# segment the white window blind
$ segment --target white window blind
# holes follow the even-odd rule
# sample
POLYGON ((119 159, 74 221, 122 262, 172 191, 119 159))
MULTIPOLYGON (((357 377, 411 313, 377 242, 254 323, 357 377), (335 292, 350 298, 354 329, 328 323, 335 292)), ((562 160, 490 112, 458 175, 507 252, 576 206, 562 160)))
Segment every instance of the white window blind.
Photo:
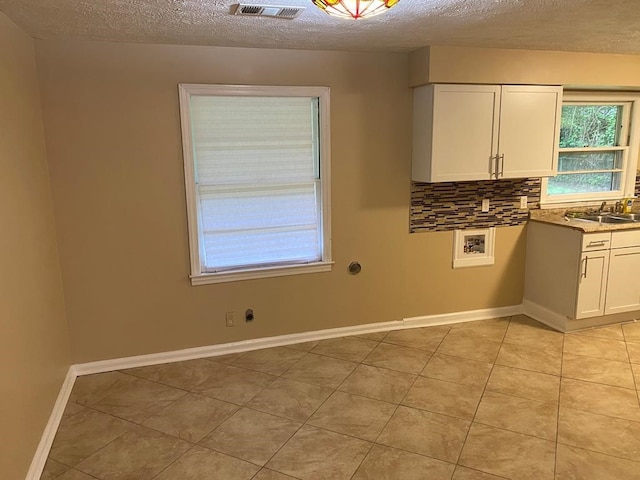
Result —
POLYGON ((322 260, 322 190, 320 182, 318 117, 318 99, 311 97, 277 97, 190 95, 190 113, 201 265, 203 273, 275 265, 318 262, 322 260))

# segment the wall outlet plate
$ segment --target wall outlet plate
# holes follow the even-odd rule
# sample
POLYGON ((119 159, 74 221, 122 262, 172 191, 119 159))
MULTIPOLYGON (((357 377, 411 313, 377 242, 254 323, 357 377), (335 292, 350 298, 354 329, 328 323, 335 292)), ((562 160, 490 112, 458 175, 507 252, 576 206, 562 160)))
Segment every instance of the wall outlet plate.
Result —
POLYGON ((226 312, 225 317, 226 321, 226 325, 227 327, 231 327, 235 326, 235 312, 226 312))
POLYGON ((487 213, 485 212, 489 212, 490 206, 490 199, 484 199, 483 198, 482 203, 481 211, 487 213))
POLYGON ((520 204, 519 208, 524 210, 528 209, 528 196, 520 196, 520 204))

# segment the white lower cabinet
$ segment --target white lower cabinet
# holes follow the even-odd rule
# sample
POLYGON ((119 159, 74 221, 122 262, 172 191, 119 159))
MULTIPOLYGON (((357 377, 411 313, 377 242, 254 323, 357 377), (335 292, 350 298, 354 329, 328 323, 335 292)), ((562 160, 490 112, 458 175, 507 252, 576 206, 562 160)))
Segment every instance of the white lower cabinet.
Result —
POLYGON ((568 320, 578 320, 629 312, 640 311, 640 282, 638 278, 640 271, 640 229, 608 232, 585 233, 566 227, 539 222, 530 222, 528 226, 524 304, 525 311, 534 312, 533 316, 544 317, 553 325, 568 320))
POLYGON ((609 250, 601 250, 599 251, 583 252, 580 261, 580 271, 578 284, 576 305, 575 318, 586 318, 603 315, 605 311, 606 282, 609 263, 609 250))
POLYGON ((612 314, 640 310, 640 280, 638 277, 640 274, 640 246, 614 249, 611 250, 609 261, 609 272, 606 284, 607 288, 606 302, 605 307, 604 314, 612 314))

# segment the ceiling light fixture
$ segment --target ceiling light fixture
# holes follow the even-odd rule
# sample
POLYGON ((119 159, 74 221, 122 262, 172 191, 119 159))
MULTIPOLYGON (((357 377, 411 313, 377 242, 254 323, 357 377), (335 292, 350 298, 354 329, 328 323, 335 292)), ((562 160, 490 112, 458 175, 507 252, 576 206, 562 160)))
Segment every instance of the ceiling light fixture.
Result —
POLYGON ((368 18, 385 12, 401 0, 311 0, 319 8, 331 15, 343 18, 354 19, 368 18))

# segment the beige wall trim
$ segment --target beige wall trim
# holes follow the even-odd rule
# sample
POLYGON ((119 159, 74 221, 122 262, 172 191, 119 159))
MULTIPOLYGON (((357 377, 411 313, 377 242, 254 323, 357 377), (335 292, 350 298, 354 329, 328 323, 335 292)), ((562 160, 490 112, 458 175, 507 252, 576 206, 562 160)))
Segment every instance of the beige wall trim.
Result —
POLYGON ((450 313, 408 318, 403 320, 403 324, 404 328, 414 328, 430 326, 444 325, 497 318, 523 314, 523 305, 515 305, 513 306, 500 307, 450 313))
POLYGON ((57 398, 48 421, 46 425, 26 476, 24 480, 38 480, 40 479, 52 445, 65 409, 77 376, 74 367, 70 366, 57 398))
POLYGON ((523 310, 521 305, 511 306, 409 318, 402 320, 367 324, 261 338, 216 345, 206 346, 173 351, 79 364, 73 366, 74 373, 79 376, 130 368, 147 366, 243 352, 260 349, 361 334, 422 327, 426 326, 451 324, 509 316, 520 314, 523 310))
POLYGON ((629 55, 574 52, 468 47, 438 46, 430 46, 412 52, 409 56, 409 86, 413 87, 429 83, 511 84, 552 85, 562 85, 567 87, 597 88, 635 90, 640 89, 640 55, 629 55))

